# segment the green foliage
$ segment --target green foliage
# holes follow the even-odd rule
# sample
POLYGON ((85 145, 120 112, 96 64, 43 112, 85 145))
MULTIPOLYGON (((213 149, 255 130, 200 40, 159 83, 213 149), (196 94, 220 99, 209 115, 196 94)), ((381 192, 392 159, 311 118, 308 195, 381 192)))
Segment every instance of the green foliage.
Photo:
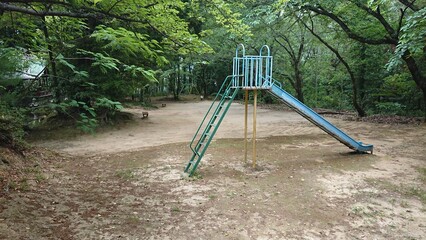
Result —
POLYGON ((77 123, 77 127, 83 131, 89 133, 93 133, 99 125, 99 121, 107 122, 115 116, 116 112, 122 110, 123 108, 122 104, 104 97, 100 97, 89 103, 81 101, 73 100, 63 102, 56 104, 50 104, 51 108, 59 111, 63 114, 72 119, 77 123))
POLYGON ((119 102, 113 101, 104 97, 102 98, 97 98, 94 105, 95 110, 100 119, 104 121, 104 122, 108 122, 109 121, 115 116, 116 112, 122 110, 123 108, 122 104, 119 102))
POLYGON ((378 113, 388 114, 405 115, 418 115, 418 110, 422 109, 421 108, 422 96, 418 90, 415 84, 411 79, 409 73, 395 73, 384 78, 383 81, 378 88, 371 92, 371 95, 373 99, 375 98, 373 110, 378 113))
POLYGON ((93 61, 92 62, 91 66, 97 68, 102 72, 100 73, 106 74, 111 70, 113 70, 120 71, 118 67, 119 63, 120 65, 121 63, 118 59, 108 56, 108 54, 96 53, 89 51, 84 50, 79 48, 78 53, 79 54, 92 57, 89 59, 93 61))
MULTIPOLYGON (((424 57, 424 50, 426 47, 426 7, 410 15, 406 20, 404 24, 401 28, 401 33, 397 47, 394 56, 390 60, 387 66, 388 69, 391 70, 402 63, 402 59, 408 51, 412 56, 417 57, 424 57)), ((421 67, 425 68, 424 66, 421 67)))
POLYGON ((19 72, 24 70, 25 67, 28 63, 24 59, 22 51, 18 49, 9 47, 5 47, 3 42, 0 41, 0 96, 3 102, 7 102, 10 106, 16 106, 20 100, 18 97, 18 93, 15 91, 16 87, 22 84, 22 79, 19 78, 20 73, 19 72))
POLYGON ((17 95, 14 90, 22 81, 17 78, 16 73, 23 67, 24 63, 22 60, 22 52, 13 48, 7 48, 3 46, 3 42, 0 42, 0 146, 10 147, 18 151, 22 151, 25 147, 25 142, 23 142, 25 121, 25 110, 16 106, 18 102, 17 95))
POLYGON ((9 47, 5 47, 3 42, 1 40, 0 43, 0 80, 3 81, 7 79, 5 78, 10 78, 17 77, 13 75, 16 74, 17 70, 23 68, 24 62, 22 61, 23 57, 22 51, 19 50, 14 48, 9 47))
POLYGON ((25 115, 25 111, 22 109, 14 108, 7 105, 7 104, 0 100, 0 146, 9 147, 18 151, 22 151, 25 147, 25 143, 23 139, 25 133, 24 131, 25 121, 24 123, 25 115))
MULTIPOLYGON (((225 28, 230 34, 231 38, 238 39, 247 39, 252 36, 250 28, 247 24, 242 21, 242 15, 239 11, 245 6, 241 3, 237 2, 231 2, 220 0, 205 1, 207 2, 199 1, 199 2, 205 3, 205 7, 207 7, 208 13, 212 15, 215 20, 217 24, 225 28)), ((198 1, 193 1, 197 3, 198 1)))
POLYGON ((71 101, 62 102, 58 104, 50 104, 51 108, 58 111, 63 114, 64 114, 72 119, 74 119, 77 124, 77 127, 83 131, 93 133, 98 125, 97 118, 96 120, 97 115, 94 108, 89 106, 86 102, 79 101, 73 100, 69 100, 71 101))
POLYGON ((95 108, 97 109, 102 108, 114 111, 121 110, 124 108, 120 102, 112 101, 111 100, 104 97, 102 98, 97 98, 95 104, 95 108))
POLYGON ((376 106, 377 112, 382 114, 389 115, 404 115, 406 108, 407 107, 399 103, 393 102, 380 102, 376 104, 376 106))
POLYGON ((142 57, 151 61, 154 60, 157 64, 162 65, 168 63, 167 59, 163 56, 161 56, 162 52, 160 49, 161 48, 157 40, 151 39, 149 35, 130 31, 122 27, 115 29, 101 25, 100 25, 96 27, 96 29, 91 35, 91 37, 95 38, 97 42, 101 42, 106 44, 101 48, 108 49, 121 53, 128 57, 130 56, 135 57, 142 57))
POLYGON ((1 40, 4 41, 5 46, 13 47, 32 48, 38 48, 43 45, 44 45, 44 41, 42 31, 39 30, 38 22, 33 19, 26 16, 22 14, 16 13, 18 14, 0 14, 0 32, 1 40))
POLYGON ((412 14, 408 17, 405 23, 401 29, 401 37, 399 38, 399 42, 396 54, 400 54, 399 52, 405 48, 415 55, 420 55, 424 53, 424 48, 426 45, 426 7, 412 14))
MULTIPOLYGON (((141 100, 158 92, 168 91, 177 98, 184 93, 201 93, 207 96, 216 91, 226 76, 232 72, 231 67, 236 45, 243 41, 248 54, 256 54, 259 47, 265 44, 270 45, 274 61, 274 78, 286 83, 286 90, 292 91, 298 81, 306 103, 311 106, 345 109, 352 108, 353 85, 359 88, 359 99, 363 107, 371 112, 394 114, 410 114, 419 110, 422 106, 420 93, 407 69, 396 64, 408 52, 420 63, 424 63, 426 13, 424 8, 407 9, 401 22, 402 26, 399 34, 391 35, 379 20, 370 13, 379 11, 389 25, 397 30, 401 3, 391 0, 340 1, 300 0, 261 1, 247 0, 228 1, 222 0, 168 0, 156 1, 146 0, 136 1, 72 0, 65 3, 51 2, 47 11, 61 12, 92 17, 51 16, 37 17, 17 12, 10 12, 0 15, 0 36, 4 44, 0 44, 0 93, 2 101, 10 108, 18 106, 27 107, 30 99, 37 95, 39 90, 52 94, 53 108, 75 121, 82 130, 91 131, 103 122, 109 122, 122 107, 118 101, 127 100, 137 94, 141 100), (19 46, 41 58, 49 69, 49 84, 41 89, 31 90, 21 80, 10 77, 25 64, 19 46), (306 6, 320 7, 342 20, 353 34, 369 39, 398 38, 398 45, 396 49, 389 48, 389 43, 379 46, 362 44, 350 38, 336 21, 324 15, 307 10, 306 6), (320 42, 308 32, 301 21, 313 25, 316 32, 337 49, 353 70, 358 82, 352 84, 342 63, 320 42), (388 72, 384 67, 389 60, 388 72), (392 50, 396 50, 391 62, 392 50)), ((46 12, 44 3, 30 1, 25 3, 18 2, 5 3, 24 9, 46 12)), ((269 97, 265 96, 260 99, 270 103, 269 97)), ((426 65, 417 64, 422 71, 426 65)))
POLYGON ((78 128, 87 133, 94 133, 95 129, 98 127, 98 123, 97 119, 94 118, 94 116, 89 116, 85 113, 80 113, 79 115, 80 119, 76 121, 77 123, 78 128))
POLYGON ((69 61, 68 62, 62 54, 58 54, 58 55, 56 58, 57 63, 58 63, 68 68, 72 71, 76 78, 88 78, 89 76, 88 72, 83 70, 84 71, 78 71, 75 65, 71 64, 69 61))
POLYGON ((135 178, 135 173, 130 169, 124 169, 122 170, 118 170, 115 175, 120 178, 127 181, 132 179, 135 178))
POLYGON ((155 73, 157 73, 153 70, 147 70, 142 67, 140 67, 133 65, 124 65, 124 72, 129 74, 131 78, 142 78, 146 80, 151 83, 155 83, 159 81, 155 78, 155 73))

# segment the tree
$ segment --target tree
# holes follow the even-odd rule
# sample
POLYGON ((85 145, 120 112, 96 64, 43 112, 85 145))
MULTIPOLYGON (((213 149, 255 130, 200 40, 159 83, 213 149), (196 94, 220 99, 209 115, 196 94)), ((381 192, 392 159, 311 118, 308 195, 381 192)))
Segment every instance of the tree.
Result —
MULTIPOLYGON (((211 51, 210 47, 190 31, 188 22, 182 13, 190 6, 181 1, 169 0, 159 2, 147 0, 135 1, 127 0, 105 1, 101 0, 87 1, 44 1, 30 0, 0 2, 0 22, 5 23, 0 26, 0 35, 8 46, 25 48, 29 52, 46 60, 51 83, 49 91, 53 93, 55 103, 53 107, 82 123, 94 123, 96 117, 103 118, 105 109, 116 110, 120 105, 113 100, 123 100, 135 91, 155 82, 155 73, 177 55, 182 56, 193 54, 200 54, 211 51)), ((21 107, 28 107, 27 102, 22 101, 21 107)), ((26 97, 33 95, 29 92, 26 97)))
POLYGON ((15 102, 16 94, 14 88, 23 82, 16 74, 24 69, 23 58, 23 52, 13 48, 5 47, 1 41, 0 43, 0 147, 9 147, 19 152, 24 149, 22 139, 24 135, 23 127, 24 125, 23 110, 17 107, 15 102))
MULTIPOLYGON (((298 21, 287 17, 282 19, 281 18, 281 22, 286 22, 287 24, 274 31, 274 40, 287 54, 293 74, 284 74, 296 92, 296 96, 299 101, 304 102, 303 85, 302 68, 303 66, 309 58, 309 54, 307 50, 307 41, 306 36, 305 29, 298 21)), ((276 25, 282 25, 277 23, 276 25)))
POLYGON ((419 6, 413 1, 407 1, 403 0, 397 1, 390 0, 372 1, 350 0, 352 1, 318 1, 291 1, 290 4, 296 8, 305 11, 310 11, 331 20, 338 25, 347 36, 355 41, 371 45, 387 45, 391 48, 397 47, 398 51, 396 51, 397 57, 403 60, 414 81, 423 93, 424 99, 424 112, 426 117, 426 76, 424 68, 420 63, 425 56, 425 40, 426 33, 424 29, 426 12, 423 1, 419 6), (413 48, 409 45, 415 45, 417 50, 413 53, 413 48))
POLYGON ((337 48, 334 47, 325 40, 317 33, 314 31, 314 27, 312 19, 311 20, 311 24, 310 26, 302 21, 302 22, 306 29, 308 29, 311 33, 313 35, 331 51, 335 54, 339 61, 343 64, 349 75, 351 80, 352 86, 352 103, 357 112, 359 117, 363 117, 367 116, 365 111, 359 102, 358 98, 359 94, 359 90, 358 85, 359 87, 359 82, 355 75, 354 71, 340 53, 337 48))

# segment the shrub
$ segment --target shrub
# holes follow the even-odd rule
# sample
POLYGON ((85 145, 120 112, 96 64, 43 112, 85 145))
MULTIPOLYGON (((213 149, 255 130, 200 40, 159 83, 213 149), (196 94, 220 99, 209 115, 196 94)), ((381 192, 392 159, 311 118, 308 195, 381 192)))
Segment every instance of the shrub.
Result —
POLYGON ((24 111, 21 109, 11 107, 5 104, 4 102, 0 101, 0 146, 11 148, 18 152, 22 152, 25 148, 25 143, 23 139, 25 133, 24 130, 24 111))
POLYGON ((391 102, 382 102, 376 104, 377 111, 382 114, 397 115, 404 115, 406 111, 406 106, 399 103, 391 102))

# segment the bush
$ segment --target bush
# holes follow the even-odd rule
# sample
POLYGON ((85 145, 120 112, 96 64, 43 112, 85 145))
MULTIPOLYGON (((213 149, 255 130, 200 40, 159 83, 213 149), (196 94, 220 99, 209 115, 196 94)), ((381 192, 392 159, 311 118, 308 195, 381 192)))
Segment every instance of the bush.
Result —
POLYGON ((119 102, 113 101, 107 98, 97 98, 95 102, 94 107, 95 111, 100 119, 105 122, 109 122, 115 115, 115 113, 123 108, 122 104, 119 102))
POLYGON ((96 98, 95 101, 88 103, 81 101, 72 100, 58 104, 51 104, 50 106, 54 109, 74 120, 77 124, 77 127, 83 131, 93 133, 99 124, 99 119, 103 122, 109 122, 115 115, 115 113, 123 108, 120 102, 112 101, 106 98, 96 98))
POLYGON ((0 101, 0 146, 14 149, 16 151, 21 152, 25 149, 26 145, 23 139, 25 133, 24 128, 25 123, 24 122, 25 117, 24 116, 24 112, 22 109, 12 108, 7 105, 3 102, 0 101))
POLYGON ((376 106, 377 111, 382 114, 393 115, 404 115, 406 111, 406 106, 398 103, 392 102, 383 102, 381 103, 377 103, 376 106))

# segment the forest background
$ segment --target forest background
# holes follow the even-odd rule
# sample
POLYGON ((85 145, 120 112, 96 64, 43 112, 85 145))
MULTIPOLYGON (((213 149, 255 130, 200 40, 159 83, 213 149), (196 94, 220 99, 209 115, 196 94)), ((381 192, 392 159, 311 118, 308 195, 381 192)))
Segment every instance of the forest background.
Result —
MULTIPOLYGON (((171 95, 177 101, 182 94, 195 94, 209 97, 217 91, 225 77, 232 72, 232 61, 237 44, 244 43, 247 53, 257 54, 262 45, 268 45, 274 58, 274 78, 282 82, 287 90, 310 107, 355 111, 359 117, 375 114, 426 117, 426 0, 351 0, 347 1, 251 0, 111 0, 18 0, 0 2, 0 145, 20 151, 25 148, 24 135, 32 129, 54 122, 71 122, 83 131, 92 132, 101 124, 113 121, 124 104, 150 105, 150 97, 171 95)), ((269 95, 262 95, 260 100, 267 103, 275 102, 269 95)))

